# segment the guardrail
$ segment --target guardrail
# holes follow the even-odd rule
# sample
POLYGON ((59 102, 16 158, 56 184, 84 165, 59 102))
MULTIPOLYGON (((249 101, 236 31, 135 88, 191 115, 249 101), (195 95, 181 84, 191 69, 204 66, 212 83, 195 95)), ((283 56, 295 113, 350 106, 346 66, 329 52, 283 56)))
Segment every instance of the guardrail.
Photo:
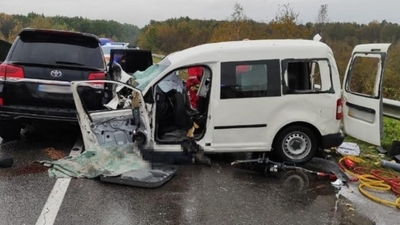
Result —
POLYGON ((153 57, 160 58, 161 59, 165 57, 165 55, 157 54, 152 54, 153 57))
POLYGON ((400 101, 383 98, 383 115, 388 117, 400 120, 400 101))
MULTIPOLYGON (((383 115, 388 117, 400 120, 400 101, 383 98, 383 115)), ((160 58, 160 59, 165 57, 165 55, 157 54, 153 54, 152 53, 153 57, 160 58)))

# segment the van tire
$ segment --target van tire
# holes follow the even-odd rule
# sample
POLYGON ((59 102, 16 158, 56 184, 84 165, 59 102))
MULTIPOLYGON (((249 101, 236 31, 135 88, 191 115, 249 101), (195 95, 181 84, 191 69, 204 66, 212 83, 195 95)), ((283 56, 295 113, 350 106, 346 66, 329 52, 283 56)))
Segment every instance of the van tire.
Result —
POLYGON ((17 123, 6 121, 1 121, 0 124, 0 137, 1 137, 3 141, 12 141, 20 139, 21 135, 21 125, 17 123))
POLYGON ((318 140, 316 134, 307 127, 298 125, 294 125, 286 128, 279 133, 275 139, 273 145, 273 152, 280 160, 288 162, 299 163, 299 164, 308 162, 313 158, 317 151, 318 147, 318 140))

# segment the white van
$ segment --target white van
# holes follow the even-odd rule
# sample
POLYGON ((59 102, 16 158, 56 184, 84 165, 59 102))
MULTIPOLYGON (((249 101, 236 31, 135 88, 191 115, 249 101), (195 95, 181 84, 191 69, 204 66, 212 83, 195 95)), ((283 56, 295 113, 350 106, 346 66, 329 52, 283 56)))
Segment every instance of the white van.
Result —
POLYGON ((79 96, 79 88, 99 83, 99 81, 72 81, 72 89, 86 149, 90 149, 94 145, 123 145, 131 143, 134 138, 156 152, 173 152, 182 151, 181 144, 187 137, 195 121, 194 140, 203 148, 205 153, 250 152, 274 152, 281 160, 301 163, 310 160, 318 149, 337 147, 343 142, 344 136, 341 130, 341 122, 344 121, 344 129, 347 134, 375 145, 380 145, 382 129, 382 75, 389 44, 366 44, 355 46, 344 78, 342 91, 337 65, 331 48, 324 43, 308 40, 250 40, 203 44, 170 54, 154 65, 149 64, 146 70, 127 75, 121 67, 115 66, 111 76, 118 80, 104 80, 106 89, 101 85, 99 90, 109 94, 107 108, 94 110, 86 109, 79 96), (357 93, 352 82, 358 81, 354 74, 364 57, 375 60, 372 65, 375 70, 367 71, 370 78, 376 80, 374 92, 368 96, 357 93), (189 67, 201 67, 203 72, 198 91, 197 109, 188 106, 188 91, 185 85, 186 75, 182 75, 189 67), (127 80, 136 82, 131 86, 127 80))

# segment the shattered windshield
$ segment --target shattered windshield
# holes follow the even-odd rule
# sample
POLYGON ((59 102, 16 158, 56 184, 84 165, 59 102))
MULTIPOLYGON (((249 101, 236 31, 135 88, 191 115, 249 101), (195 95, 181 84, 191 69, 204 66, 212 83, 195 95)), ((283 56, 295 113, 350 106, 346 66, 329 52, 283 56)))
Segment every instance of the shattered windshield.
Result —
POLYGON ((172 64, 166 56, 165 58, 156 64, 154 64, 148 68, 144 71, 139 71, 135 72, 132 76, 134 77, 136 84, 136 88, 140 90, 144 90, 149 83, 153 80, 169 66, 172 64))

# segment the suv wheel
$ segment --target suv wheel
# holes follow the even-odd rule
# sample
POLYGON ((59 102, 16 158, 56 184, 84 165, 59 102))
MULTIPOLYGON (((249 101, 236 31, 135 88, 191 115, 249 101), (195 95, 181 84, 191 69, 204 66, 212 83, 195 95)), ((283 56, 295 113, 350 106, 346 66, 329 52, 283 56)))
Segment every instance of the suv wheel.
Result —
POLYGON ((302 126, 292 126, 285 129, 279 133, 274 142, 273 151, 281 160, 286 161, 297 163, 303 163, 307 162, 313 158, 318 148, 318 143, 316 135, 312 131, 306 127, 302 126))
POLYGON ((21 125, 17 123, 13 122, 7 122, 4 121, 0 122, 0 136, 3 140, 4 141, 11 141, 19 139, 21 135, 21 125))

